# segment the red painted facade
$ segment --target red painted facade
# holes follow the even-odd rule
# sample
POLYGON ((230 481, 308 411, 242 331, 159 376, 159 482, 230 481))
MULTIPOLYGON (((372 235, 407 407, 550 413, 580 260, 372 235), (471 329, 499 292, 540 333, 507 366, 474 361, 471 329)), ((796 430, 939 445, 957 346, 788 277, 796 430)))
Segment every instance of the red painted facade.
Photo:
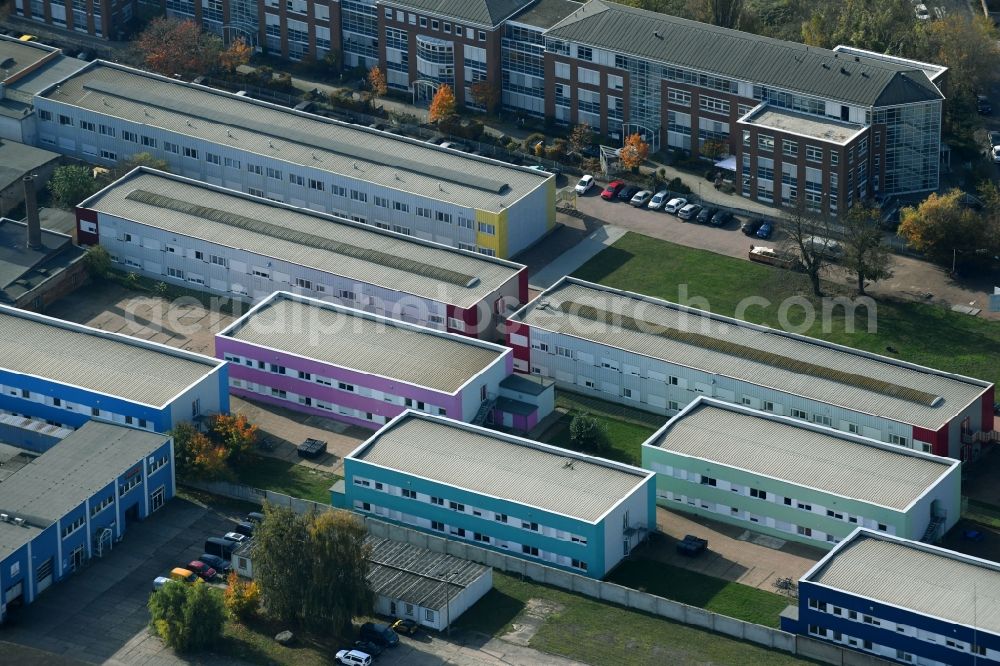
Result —
POLYGON ((84 208, 77 207, 75 210, 77 223, 77 243, 80 245, 95 245, 99 243, 98 215, 96 211, 84 208), (81 222, 89 222, 93 224, 93 231, 85 231, 81 222))

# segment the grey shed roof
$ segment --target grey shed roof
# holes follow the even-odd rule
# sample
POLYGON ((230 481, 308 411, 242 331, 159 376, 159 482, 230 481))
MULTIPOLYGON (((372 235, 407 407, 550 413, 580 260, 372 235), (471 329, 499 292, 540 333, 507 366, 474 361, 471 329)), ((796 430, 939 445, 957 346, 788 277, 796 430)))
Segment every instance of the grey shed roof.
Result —
POLYGON ((0 82, 4 82, 9 79, 17 76, 43 59, 51 57, 59 49, 34 42, 23 42, 16 38, 0 34, 0 82))
POLYGON ((370 536, 365 539, 365 544, 370 546, 368 582, 376 595, 383 595, 389 598, 433 610, 444 608, 448 602, 453 601, 467 588, 489 572, 489 567, 450 555, 431 551, 411 544, 370 536))
POLYGON ((465 308, 472 307, 517 275, 522 265, 385 232, 338 217, 292 207, 185 178, 143 168, 128 175, 81 204, 82 207, 226 247, 237 248, 363 282, 465 308))
POLYGON ((553 331, 660 360, 838 406, 851 410, 935 430, 951 420, 988 389, 989 383, 916 366, 872 354, 698 310, 683 308, 673 303, 566 277, 511 317, 534 328, 553 331))
POLYGON ((913 65, 848 54, 760 36, 600 0, 592 0, 545 32, 547 37, 578 42, 621 53, 731 78, 866 107, 893 105, 943 99, 942 95, 923 70, 913 65))
POLYGON ((1000 635, 1000 568, 997 564, 916 542, 886 537, 867 531, 860 531, 829 554, 806 578, 811 581, 878 601, 1000 635))
POLYGON ((684 412, 670 422, 649 443, 665 450, 788 482, 901 511, 934 486, 959 463, 949 459, 932 457, 888 444, 865 443, 850 435, 805 424, 792 424, 790 420, 722 403, 704 403, 684 412))
POLYGON ((538 0, 525 11, 520 13, 511 20, 513 21, 543 29, 548 29, 573 12, 580 8, 583 3, 572 0, 538 0))
POLYGON ((72 243, 72 238, 66 235, 53 232, 46 229, 41 230, 42 248, 32 249, 27 246, 26 232, 27 224, 0 217, 0 292, 25 275, 48 258, 72 243))
POLYGON ((387 4, 394 6, 405 7, 413 10, 450 18, 456 21, 470 22, 482 26, 494 27, 499 25, 507 18, 520 9, 530 4, 532 0, 388 0, 387 4))
POLYGON ((103 61, 97 61, 45 92, 44 97, 105 115, 155 127, 298 166, 322 170, 333 175, 375 183, 390 191, 397 190, 462 206, 497 212, 510 207, 530 192, 544 185, 553 176, 403 137, 284 108, 213 89, 189 84, 103 61))
POLYGON ((454 393, 473 377, 503 357, 509 350, 502 346, 408 324, 356 310, 280 292, 276 292, 219 335, 368 374, 394 379, 448 393, 454 393))
MULTIPOLYGON (((0 511, 12 517, 24 517, 33 528, 45 528, 85 501, 132 466, 157 450, 167 441, 168 436, 98 421, 90 421, 0 483, 0 511)), ((37 531, 0 522, 0 559, 30 540, 37 531)))
POLYGON ((384 427, 350 457, 404 473, 418 476, 455 487, 595 523, 603 515, 636 490, 651 474, 644 470, 525 440, 454 421, 417 414, 410 412, 384 427))
MULTIPOLYGON (((61 158, 59 154, 24 144, 8 140, 0 140, 0 191, 4 190, 14 184, 25 175, 48 164, 50 162, 61 158)), ((41 184, 36 185, 41 189, 41 184)), ((22 195, 18 191, 18 196, 22 195)))
POLYGON ((40 377, 54 381, 157 407, 163 407, 174 397, 216 369, 222 361, 162 345, 96 329, 0 305, 0 368, 16 373, 40 377))

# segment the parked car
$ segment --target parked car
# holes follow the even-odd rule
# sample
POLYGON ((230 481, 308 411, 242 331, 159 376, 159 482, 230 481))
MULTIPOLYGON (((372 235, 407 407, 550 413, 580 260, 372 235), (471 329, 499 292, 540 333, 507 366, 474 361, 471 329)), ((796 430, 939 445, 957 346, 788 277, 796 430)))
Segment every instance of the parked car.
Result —
POLYGON ((246 522, 239 522, 234 530, 235 532, 243 535, 249 538, 253 536, 253 532, 255 528, 256 523, 246 522))
POLYGON ((360 638, 363 640, 369 640, 386 647, 393 647, 399 645, 399 638, 395 631, 388 625, 384 623, 379 623, 367 622, 362 625, 360 629, 360 638))
POLYGON ((244 521, 250 523, 262 523, 264 519, 264 514, 259 512, 251 512, 246 515, 244 521))
POLYGON ((217 575, 216 569, 199 560, 194 560, 188 563, 187 568, 202 579, 208 582, 212 581, 217 575))
POLYGON ((687 200, 683 198, 678 197, 670 200, 664 207, 664 211, 668 213, 675 214, 682 208, 687 204, 687 200))
POLYGON ((232 567, 231 562, 218 556, 207 553, 204 553, 199 556, 198 560, 216 570, 216 572, 224 576, 228 574, 232 567))
POLYGON ((756 233, 756 237, 763 239, 769 239, 773 232, 773 225, 770 221, 766 221, 759 227, 756 233))
POLYGON ((601 198, 610 201, 615 200, 621 189, 625 187, 624 181, 616 180, 609 183, 605 189, 601 192, 601 198))
POLYGON ((722 227, 728 224, 732 219, 732 215, 729 211, 720 210, 714 214, 710 221, 710 225, 714 227, 722 227))
POLYGON ((577 194, 585 194, 594 186, 595 182, 593 175, 586 174, 588 175, 583 175, 574 188, 577 194))
POLYGON ((19 37, 19 41, 28 42, 33 42, 38 40, 37 36, 29 34, 24 34, 19 37))
POLYGON ((992 147, 992 161, 995 163, 1000 163, 1000 144, 992 147))
POLYGON ((647 205, 647 207, 654 210, 661 210, 670 197, 668 190, 661 190, 655 193, 647 205))
POLYGON ((171 579, 167 577, 159 576, 154 579, 152 588, 155 592, 171 581, 171 579))
POLYGON ((417 622, 411 619, 398 619, 393 622, 391 629, 400 634, 413 635, 419 630, 420 626, 417 622))
POLYGON ((653 193, 647 190, 640 190, 631 198, 630 203, 633 207, 645 207, 652 197, 653 193))
POLYGON ((198 583, 203 582, 199 576, 189 569, 178 567, 174 567, 171 571, 169 576, 171 580, 187 583, 198 583))
POLYGON ((348 666, 369 666, 372 662, 372 658, 369 654, 356 650, 339 650, 336 655, 336 659, 338 663, 348 666))
POLYGON ((702 206, 690 202, 677 211, 678 219, 687 220, 691 220, 696 217, 701 210, 702 206))
POLYGON ((1000 145, 1000 131, 989 131, 988 134, 988 140, 990 148, 1000 145))
POLYGON ((843 255, 844 251, 840 243, 832 239, 813 235, 802 238, 803 246, 824 257, 834 260, 840 259, 843 255))
POLYGON ((915 15, 918 20, 927 20, 930 18, 930 14, 926 5, 922 4, 917 4, 914 9, 915 9, 915 15))
POLYGON ((758 218, 749 220, 742 225, 741 230, 745 236, 754 236, 764 223, 764 220, 758 218))
POLYGON ((710 222, 715 214, 718 212, 718 208, 705 207, 699 212, 694 221, 701 224, 706 224, 710 222))
POLYGON ((676 548, 677 552, 683 555, 692 557, 700 554, 706 550, 708 545, 708 541, 693 535, 686 535, 683 540, 678 542, 676 548))
POLYGON ((557 166, 549 167, 544 167, 540 165, 532 165, 527 168, 543 173, 548 174, 558 175, 561 173, 561 169, 557 166))
POLYGON ((223 539, 233 542, 237 544, 242 543, 247 537, 246 535, 235 532, 228 532, 223 535, 223 539))
POLYGON ((627 185, 618 193, 617 198, 621 201, 630 201, 634 195, 640 191, 640 187, 631 185, 627 185))
POLYGON ((353 649, 370 655, 373 659, 378 657, 384 650, 384 648, 376 643, 371 641, 359 640, 353 644, 353 649))
POLYGON ((980 94, 976 96, 977 111, 982 115, 991 115, 992 111, 991 103, 988 97, 980 94))

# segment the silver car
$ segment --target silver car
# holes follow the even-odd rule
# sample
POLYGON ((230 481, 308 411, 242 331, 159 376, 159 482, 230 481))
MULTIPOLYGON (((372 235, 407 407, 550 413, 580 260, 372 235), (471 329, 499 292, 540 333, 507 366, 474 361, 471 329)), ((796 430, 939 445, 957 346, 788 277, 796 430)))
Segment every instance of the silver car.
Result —
POLYGON ((647 190, 641 190, 633 196, 630 202, 633 207, 645 207, 653 195, 653 193, 647 190))

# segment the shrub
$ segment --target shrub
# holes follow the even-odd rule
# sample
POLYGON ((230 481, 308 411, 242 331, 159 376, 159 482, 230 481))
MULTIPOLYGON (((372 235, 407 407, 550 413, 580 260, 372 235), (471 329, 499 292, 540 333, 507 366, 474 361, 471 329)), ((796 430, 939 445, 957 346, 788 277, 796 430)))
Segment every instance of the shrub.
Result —
POLYGON ((669 182, 668 188, 671 192, 675 192, 681 194, 691 194, 691 188, 684 183, 679 177, 676 177, 669 182))
POLYGON ((106 249, 99 245, 95 245, 88 248, 84 256, 84 263, 89 274, 93 277, 106 277, 111 267, 111 261, 110 256, 106 249))
POLYGON ((525 138, 523 145, 525 151, 532 152, 535 150, 535 146, 541 141, 544 145, 545 138, 544 134, 538 133, 533 133, 525 138))
POLYGON ((227 580, 227 587, 225 593, 225 607, 231 617, 240 621, 244 621, 254 616, 259 608, 260 598, 260 589, 256 582, 243 580, 232 570, 227 580))
POLYGON ((606 449, 608 445, 607 434, 601 423, 596 419, 587 413, 578 413, 573 416, 569 427, 570 433, 570 440, 578 449, 600 452, 606 449))
POLYGON ((201 650, 211 646, 220 638, 225 620, 225 612, 222 600, 216 591, 207 584, 187 584, 172 582, 165 585, 151 595, 148 604, 151 616, 151 626, 155 633, 162 638, 167 645, 182 652, 191 652, 201 650))

